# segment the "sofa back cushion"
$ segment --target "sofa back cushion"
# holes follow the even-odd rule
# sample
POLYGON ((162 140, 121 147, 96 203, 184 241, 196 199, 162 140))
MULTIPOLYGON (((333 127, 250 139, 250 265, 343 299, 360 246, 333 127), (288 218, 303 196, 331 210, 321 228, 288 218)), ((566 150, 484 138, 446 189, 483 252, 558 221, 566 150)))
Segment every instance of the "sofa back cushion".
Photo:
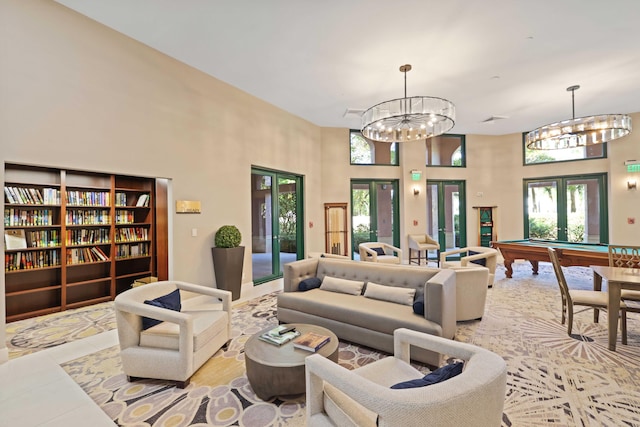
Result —
POLYGON ((364 296, 367 298, 371 298, 395 303, 405 305, 412 305, 414 300, 416 289, 382 285, 369 281, 366 286, 364 296))
POLYGON ((392 286, 415 289, 417 296, 423 295, 425 283, 439 272, 441 269, 427 267, 403 265, 395 265, 354 261, 347 261, 324 258, 319 258, 316 276, 322 279, 326 276, 341 278, 358 281, 371 282, 388 286, 392 286))

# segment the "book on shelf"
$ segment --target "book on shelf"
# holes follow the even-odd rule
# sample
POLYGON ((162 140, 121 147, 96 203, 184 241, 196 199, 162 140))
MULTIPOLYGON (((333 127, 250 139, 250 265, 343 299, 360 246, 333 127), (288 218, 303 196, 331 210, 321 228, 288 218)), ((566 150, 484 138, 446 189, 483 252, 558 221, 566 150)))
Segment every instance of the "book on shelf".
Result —
POLYGON ((136 205, 138 207, 148 207, 150 196, 149 198, 149 194, 141 194, 138 198, 136 205))
POLYGON ((5 230, 5 250, 26 249, 27 247, 27 243, 24 229, 17 229, 13 230, 5 230))
POLYGON ((330 336, 318 334, 313 332, 307 332, 294 340, 293 343, 294 347, 302 349, 307 351, 316 352, 322 347, 330 341, 330 336))
POLYGON ((288 325, 280 325, 260 335, 259 338, 261 340, 274 345, 279 346, 286 343, 299 336, 300 336, 300 332, 296 330, 280 334, 280 332, 288 328, 288 325))

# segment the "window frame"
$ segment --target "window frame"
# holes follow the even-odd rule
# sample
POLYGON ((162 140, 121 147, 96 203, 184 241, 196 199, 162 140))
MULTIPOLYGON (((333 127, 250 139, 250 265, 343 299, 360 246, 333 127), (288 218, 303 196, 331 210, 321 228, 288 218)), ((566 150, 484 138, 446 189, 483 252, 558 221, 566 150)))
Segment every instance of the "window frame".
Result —
POLYGON ((360 130, 356 129, 349 129, 349 164, 353 166, 393 166, 397 167, 400 166, 400 144, 397 142, 391 143, 396 145, 396 163, 354 163, 351 154, 351 135, 355 133, 359 134, 363 138, 370 143, 374 142, 363 136, 360 130))
POLYGON ((457 166, 458 165, 430 165, 426 163, 427 154, 426 139, 425 142, 425 167, 432 168, 448 167, 449 168, 467 168, 466 161, 466 135, 462 134, 452 134, 446 133, 439 136, 451 137, 455 137, 460 138, 461 161, 461 165, 457 166))

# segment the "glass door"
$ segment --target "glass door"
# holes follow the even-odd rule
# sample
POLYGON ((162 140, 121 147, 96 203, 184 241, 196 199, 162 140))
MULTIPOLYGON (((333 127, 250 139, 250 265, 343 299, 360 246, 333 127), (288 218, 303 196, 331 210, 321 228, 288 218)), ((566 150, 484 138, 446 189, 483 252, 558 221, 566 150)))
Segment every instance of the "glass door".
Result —
POLYGON ((286 263, 302 258, 303 254, 302 203, 302 177, 285 173, 257 169, 253 168, 251 180, 252 188, 251 192, 252 200, 252 277, 254 284, 263 283, 282 276, 282 266, 286 263))
POLYGON ((608 237, 606 183, 606 174, 557 177, 525 180, 525 238, 531 238, 586 243, 608 243, 608 237))
POLYGON ((439 241, 441 252, 466 246, 466 206, 465 181, 427 180, 427 210, 429 217, 426 222, 427 224, 427 233, 435 239, 439 241))
POLYGON ((398 185, 397 180, 352 180, 351 185, 352 229, 352 255, 353 259, 359 259, 359 244, 365 242, 384 242, 399 247, 398 185))

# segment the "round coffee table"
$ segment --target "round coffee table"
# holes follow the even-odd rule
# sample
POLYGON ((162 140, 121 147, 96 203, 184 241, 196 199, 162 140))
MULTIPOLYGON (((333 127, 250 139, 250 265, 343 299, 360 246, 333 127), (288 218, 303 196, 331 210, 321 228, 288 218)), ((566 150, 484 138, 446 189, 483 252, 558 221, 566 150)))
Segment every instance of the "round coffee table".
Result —
POLYGON ((305 358, 313 354, 319 354, 337 363, 339 343, 337 336, 329 330, 319 326, 307 324, 291 324, 302 334, 309 332, 330 336, 330 341, 316 352, 312 352, 296 348, 291 341, 279 346, 264 342, 258 338, 262 334, 271 330, 273 326, 265 329, 252 336, 245 344, 245 361, 247 377, 256 395, 263 400, 268 400, 273 397, 300 394, 305 393, 305 358))

